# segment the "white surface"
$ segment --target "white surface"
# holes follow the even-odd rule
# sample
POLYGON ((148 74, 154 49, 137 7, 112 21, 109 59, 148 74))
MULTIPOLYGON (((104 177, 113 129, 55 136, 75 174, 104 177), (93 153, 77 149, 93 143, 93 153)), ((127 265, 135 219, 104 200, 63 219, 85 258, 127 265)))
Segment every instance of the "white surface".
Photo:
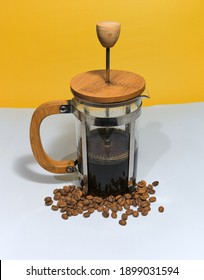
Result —
MULTIPOLYGON (((0 109, 0 127, 1 131, 0 142, 0 191, 1 195, 0 212, 0 259, 7 259, 204 259, 204 114, 204 103, 193 103, 195 104, 168 105, 149 107, 144 107, 140 120, 140 136, 139 157, 138 180, 143 179, 150 183, 155 180, 159 180, 160 184, 157 188, 156 196, 157 200, 148 216, 136 219, 130 218, 126 227, 119 226, 116 220, 102 218, 100 213, 95 213, 88 219, 78 216, 65 221, 61 219, 59 212, 50 211, 50 207, 44 206, 44 197, 51 195, 53 190, 66 184, 73 179, 67 175, 56 175, 46 172, 35 162, 30 148, 29 137, 29 127, 33 109, 0 109), (160 204, 166 208, 164 213, 159 213, 157 208, 160 204)), ((44 147, 49 154, 57 159, 61 159, 75 151, 74 124, 74 117, 70 115, 64 116, 52 116, 45 120, 42 126, 42 136, 44 147)))

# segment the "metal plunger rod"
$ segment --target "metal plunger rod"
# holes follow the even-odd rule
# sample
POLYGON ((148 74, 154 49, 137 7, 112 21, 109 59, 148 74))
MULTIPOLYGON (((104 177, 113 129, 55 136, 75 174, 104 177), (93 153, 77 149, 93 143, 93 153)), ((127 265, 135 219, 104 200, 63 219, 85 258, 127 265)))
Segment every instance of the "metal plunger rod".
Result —
POLYGON ((110 48, 106 48, 106 83, 110 83, 110 48))
POLYGON ((108 22, 101 22, 97 23, 96 28, 98 38, 102 46, 106 48, 106 83, 110 83, 110 48, 114 46, 117 41, 119 37, 120 31, 120 23, 116 22, 110 22, 106 21, 108 22))

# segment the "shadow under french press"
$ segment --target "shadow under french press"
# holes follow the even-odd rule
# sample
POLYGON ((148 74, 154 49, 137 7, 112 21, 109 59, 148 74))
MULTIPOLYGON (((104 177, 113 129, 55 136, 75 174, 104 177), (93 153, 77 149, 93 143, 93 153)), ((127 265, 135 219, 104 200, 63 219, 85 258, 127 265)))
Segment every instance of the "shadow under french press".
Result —
POLYGON ((137 174, 139 177, 141 173, 143 175, 141 176, 146 176, 161 157, 169 151, 171 147, 171 143, 170 140, 166 134, 162 131, 162 127, 161 123, 157 122, 148 122, 145 126, 141 127, 140 128, 139 146, 138 161, 138 170, 137 174))
MULTIPOLYGON (((35 169, 36 169, 36 165, 38 164, 35 160, 33 156, 34 155, 25 155, 15 161, 14 164, 13 168, 17 175, 25 179, 26 180, 42 184, 55 184, 60 181, 63 182, 67 182, 71 181, 76 180, 78 179, 76 173, 70 174, 61 174, 57 175, 52 173, 47 172, 47 174, 38 173, 35 169)), ((70 155, 63 159, 61 160, 65 160, 68 158, 73 158, 73 154, 70 154, 70 155)))

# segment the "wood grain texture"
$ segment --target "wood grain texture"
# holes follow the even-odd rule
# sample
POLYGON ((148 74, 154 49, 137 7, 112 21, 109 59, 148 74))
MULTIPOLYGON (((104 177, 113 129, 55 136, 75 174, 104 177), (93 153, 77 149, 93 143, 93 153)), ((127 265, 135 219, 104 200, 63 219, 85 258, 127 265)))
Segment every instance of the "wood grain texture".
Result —
POLYGON ((69 101, 65 100, 60 100, 56 101, 53 101, 45 103, 38 107, 35 111, 32 117, 30 127, 30 141, 33 154, 38 163, 45 169, 53 173, 67 173, 67 167, 70 166, 74 167, 74 165, 75 165, 73 160, 65 161, 58 161, 53 159, 47 155, 42 145, 40 134, 40 127, 42 120, 50 115, 57 114, 61 113, 60 112, 59 109, 61 105, 67 105, 69 101))
POLYGON ((121 27, 120 23, 116 22, 110 22, 107 21, 103 22, 98 22, 96 25, 96 30, 98 38, 102 46, 106 48, 111 48, 114 46, 118 39, 120 34, 120 27, 121 27))
POLYGON ((85 72, 76 76, 71 80, 70 85, 72 93, 76 96, 83 100, 91 102, 100 103, 111 103, 125 101, 129 100, 138 96, 142 94, 145 89, 145 82, 144 78, 137 74, 131 72, 119 70, 110 70, 110 83, 106 83, 106 74, 105 70, 95 70, 91 71, 85 72))

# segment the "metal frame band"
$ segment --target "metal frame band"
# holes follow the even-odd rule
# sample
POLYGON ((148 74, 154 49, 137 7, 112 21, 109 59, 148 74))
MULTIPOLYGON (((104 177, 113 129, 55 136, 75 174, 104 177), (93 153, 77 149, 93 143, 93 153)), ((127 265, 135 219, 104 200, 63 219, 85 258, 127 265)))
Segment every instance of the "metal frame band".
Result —
POLYGON ((130 135, 129 148, 129 159, 128 176, 128 181, 131 181, 133 179, 134 169, 134 165, 135 149, 135 143, 136 145, 135 138, 135 120, 134 120, 129 124, 130 126, 130 133, 129 131, 130 135))
POLYGON ((115 117, 97 117, 88 115, 76 109, 74 110, 74 114, 82 123, 83 119, 88 125, 99 126, 110 126, 108 127, 119 126, 124 125, 130 123, 134 120, 135 120, 139 117, 141 113, 141 109, 142 103, 141 103, 140 107, 138 107, 136 111, 133 112, 123 116, 115 117))

